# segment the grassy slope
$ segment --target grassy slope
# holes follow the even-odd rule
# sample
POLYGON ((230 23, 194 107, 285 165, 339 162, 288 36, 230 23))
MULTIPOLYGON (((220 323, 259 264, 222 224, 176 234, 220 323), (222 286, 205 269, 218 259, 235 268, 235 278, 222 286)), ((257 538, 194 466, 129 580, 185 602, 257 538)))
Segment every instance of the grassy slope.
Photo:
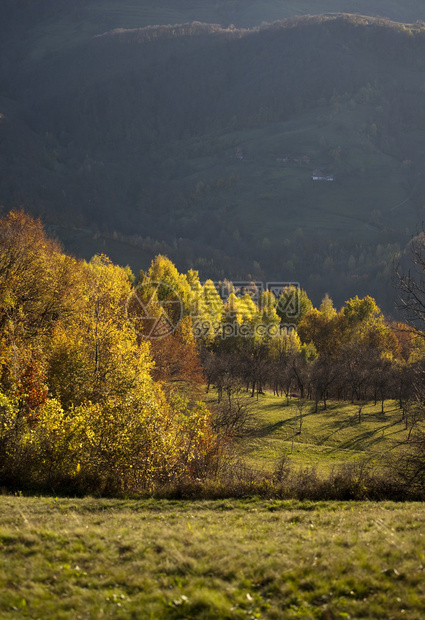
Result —
POLYGON ((348 463, 359 463, 365 461, 370 464, 378 463, 380 458, 396 450, 396 445, 406 437, 405 423, 401 421, 401 412, 396 402, 388 401, 385 406, 385 414, 381 415, 381 406, 370 403, 363 407, 360 424, 358 420, 358 406, 345 403, 331 403, 326 411, 320 408, 318 413, 314 413, 314 403, 307 404, 303 410, 302 429, 299 433, 299 415, 294 398, 288 406, 285 399, 268 395, 259 397, 258 403, 253 404, 253 423, 254 429, 249 436, 240 443, 241 454, 250 466, 271 471, 276 465, 277 459, 287 455, 289 463, 297 467, 314 467, 324 473, 330 472, 332 467, 348 463), (294 444, 292 449, 292 439, 294 435, 294 444))
POLYGON ((422 504, 324 503, 263 501, 187 502, 152 501, 76 500, 45 498, 0 497, 0 615, 3 620, 34 618, 62 620, 80 618, 131 618, 135 619, 182 618, 215 619, 261 618, 265 619, 314 618, 422 618, 425 593, 423 541, 425 534, 425 510, 422 504))

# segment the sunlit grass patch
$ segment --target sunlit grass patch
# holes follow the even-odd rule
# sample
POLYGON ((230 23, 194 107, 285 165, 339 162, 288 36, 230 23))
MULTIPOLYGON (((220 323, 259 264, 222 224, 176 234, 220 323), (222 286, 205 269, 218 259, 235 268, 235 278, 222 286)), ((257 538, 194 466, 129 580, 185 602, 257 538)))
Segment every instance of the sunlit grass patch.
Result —
POLYGON ((326 410, 321 406, 316 414, 314 403, 309 403, 303 411, 301 430, 298 410, 296 406, 296 398, 290 399, 274 396, 269 393, 253 400, 254 421, 251 433, 240 441, 239 445, 241 453, 250 466, 270 471, 275 467, 277 459, 286 456, 289 464, 299 467, 314 467, 327 474, 333 467, 349 463, 360 463, 366 461, 376 465, 382 456, 394 451, 405 438, 407 433, 398 404, 394 401, 386 401, 383 415, 380 404, 369 403, 362 408, 359 422, 359 405, 343 402, 331 402, 326 410))

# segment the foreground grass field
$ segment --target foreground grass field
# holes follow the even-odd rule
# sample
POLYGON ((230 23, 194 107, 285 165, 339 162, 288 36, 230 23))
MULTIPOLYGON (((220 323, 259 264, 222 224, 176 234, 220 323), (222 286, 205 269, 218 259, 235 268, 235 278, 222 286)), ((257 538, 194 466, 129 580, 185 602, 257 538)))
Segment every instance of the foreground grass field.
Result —
POLYGON ((425 604, 424 554, 425 530, 425 507, 421 504, 272 501, 248 500, 185 502, 157 500, 134 501, 6 497, 0 498, 0 617, 5 620, 28 618, 53 619, 100 618, 194 618, 198 619, 251 618, 406 618, 421 619, 425 604))

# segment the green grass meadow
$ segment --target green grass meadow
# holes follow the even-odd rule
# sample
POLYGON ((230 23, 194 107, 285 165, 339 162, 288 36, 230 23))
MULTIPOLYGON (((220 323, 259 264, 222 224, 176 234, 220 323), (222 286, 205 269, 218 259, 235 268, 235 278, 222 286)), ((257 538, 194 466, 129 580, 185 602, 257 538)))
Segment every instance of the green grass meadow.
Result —
POLYGON ((7 497, 0 497, 0 616, 3 620, 27 618, 53 619, 100 618, 194 618, 198 619, 245 618, 400 618, 421 619, 425 604, 424 553, 425 509, 422 504, 275 501, 271 500, 179 501, 152 500, 136 501, 7 497))
POLYGON ((324 411, 322 402, 315 414, 315 403, 306 403, 302 411, 302 424, 300 432, 300 418, 295 399, 290 399, 274 396, 269 393, 261 396, 252 405, 252 428, 246 438, 239 442, 240 453, 251 467, 268 471, 273 471, 279 458, 286 457, 290 465, 299 468, 316 468, 320 473, 327 474, 335 467, 349 463, 366 463, 370 465, 378 465, 382 457, 396 453, 407 434, 401 410, 395 401, 386 401, 383 415, 381 411, 381 404, 369 403, 363 406, 359 423, 359 405, 342 402, 331 402, 324 411))

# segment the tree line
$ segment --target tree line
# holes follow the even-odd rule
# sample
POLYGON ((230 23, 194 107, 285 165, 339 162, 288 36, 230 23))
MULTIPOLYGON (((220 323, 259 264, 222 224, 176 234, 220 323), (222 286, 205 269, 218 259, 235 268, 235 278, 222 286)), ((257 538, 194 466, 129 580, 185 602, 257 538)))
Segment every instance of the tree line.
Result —
POLYGON ((416 329, 404 323, 387 320, 373 298, 369 296, 350 298, 338 312, 327 294, 316 309, 305 291, 292 285, 283 288, 278 295, 259 289, 256 283, 247 283, 238 290, 232 282, 215 283, 208 279, 202 286, 197 273, 192 270, 185 275, 179 273, 170 260, 160 254, 154 261, 148 275, 141 273, 139 282, 147 282, 152 277, 166 282, 184 300, 184 315, 190 317, 208 386, 216 386, 220 394, 233 389, 232 385, 243 384, 254 398, 267 389, 280 396, 306 398, 325 408, 329 399, 355 402, 380 401, 383 413, 386 399, 396 399, 402 409, 415 396, 416 378, 422 366, 425 349, 423 339, 416 329), (288 311, 288 301, 292 299, 294 307, 288 311), (219 294, 224 288, 225 296, 219 294))

